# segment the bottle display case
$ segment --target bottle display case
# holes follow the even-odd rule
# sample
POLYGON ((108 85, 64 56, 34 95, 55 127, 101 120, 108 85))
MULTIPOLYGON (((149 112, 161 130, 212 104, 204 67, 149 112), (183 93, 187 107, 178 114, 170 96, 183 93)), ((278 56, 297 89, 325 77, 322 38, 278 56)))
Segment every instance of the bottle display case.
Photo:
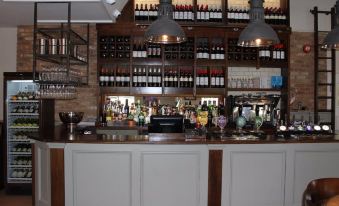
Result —
POLYGON ((32 151, 30 138, 44 133, 42 128, 48 129, 54 121, 54 109, 51 109, 54 103, 54 100, 42 100, 38 99, 37 92, 38 87, 36 83, 33 82, 33 73, 8 73, 4 72, 4 129, 5 151, 4 155, 5 159, 4 167, 5 169, 5 187, 7 193, 31 193, 32 175, 32 151))

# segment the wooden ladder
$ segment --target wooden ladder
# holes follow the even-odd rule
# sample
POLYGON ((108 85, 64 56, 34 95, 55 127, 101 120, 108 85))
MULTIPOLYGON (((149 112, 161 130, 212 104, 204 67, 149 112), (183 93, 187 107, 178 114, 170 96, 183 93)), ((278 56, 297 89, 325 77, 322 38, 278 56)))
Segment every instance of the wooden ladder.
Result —
POLYGON ((314 82, 314 124, 325 124, 330 125, 332 130, 336 129, 335 128, 335 92, 336 74, 335 67, 336 69, 335 54, 336 54, 335 49, 331 49, 330 51, 326 51, 321 48, 321 41, 324 39, 320 37, 323 37, 329 33, 329 31, 325 31, 319 30, 319 15, 322 14, 327 15, 331 15, 331 29, 333 29, 335 22, 335 9, 333 8, 329 11, 322 11, 318 10, 318 7, 314 7, 314 9, 310 11, 314 16, 314 73, 315 77, 314 82), (324 118, 327 120, 321 119, 325 116, 329 116, 331 118, 324 118))

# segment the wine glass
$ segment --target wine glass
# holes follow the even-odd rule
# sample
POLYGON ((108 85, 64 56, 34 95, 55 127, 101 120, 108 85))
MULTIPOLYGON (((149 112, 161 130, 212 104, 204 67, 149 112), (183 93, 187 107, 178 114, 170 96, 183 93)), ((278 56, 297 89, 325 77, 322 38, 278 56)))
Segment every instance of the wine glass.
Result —
POLYGON ((227 118, 225 116, 221 115, 221 117, 220 115, 217 121, 217 125, 219 126, 221 134, 223 132, 225 127, 227 123, 227 118))

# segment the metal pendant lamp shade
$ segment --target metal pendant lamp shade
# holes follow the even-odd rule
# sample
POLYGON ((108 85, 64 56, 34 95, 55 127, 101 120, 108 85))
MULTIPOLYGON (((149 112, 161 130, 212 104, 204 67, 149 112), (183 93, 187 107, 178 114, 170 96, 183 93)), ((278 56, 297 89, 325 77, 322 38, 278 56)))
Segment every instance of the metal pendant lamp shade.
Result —
POLYGON ((335 25, 333 29, 329 32, 327 36, 326 36, 322 45, 322 48, 327 49, 339 49, 339 0, 336 2, 335 9, 335 25))
POLYGON ((239 46, 248 47, 264 47, 279 43, 280 42, 276 32, 275 32, 271 26, 265 23, 264 16, 263 0, 250 0, 250 3, 251 7, 249 12, 250 18, 250 22, 246 28, 242 31, 239 37, 238 44, 239 46))
POLYGON ((144 37, 147 42, 151 43, 166 44, 170 44, 181 43, 185 41, 186 41, 186 36, 183 30, 179 24, 173 20, 172 0, 160 0, 158 15, 158 19, 150 25, 145 33, 144 37))

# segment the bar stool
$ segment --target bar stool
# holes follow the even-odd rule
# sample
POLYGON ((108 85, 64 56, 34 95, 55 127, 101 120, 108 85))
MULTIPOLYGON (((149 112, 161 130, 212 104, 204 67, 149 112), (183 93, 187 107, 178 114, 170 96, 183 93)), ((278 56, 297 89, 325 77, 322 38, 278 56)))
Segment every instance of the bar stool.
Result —
POLYGON ((313 180, 307 185, 306 190, 305 190, 303 195, 302 206, 321 206, 325 205, 329 198, 339 195, 339 178, 320 178, 322 179, 317 179, 313 180))

